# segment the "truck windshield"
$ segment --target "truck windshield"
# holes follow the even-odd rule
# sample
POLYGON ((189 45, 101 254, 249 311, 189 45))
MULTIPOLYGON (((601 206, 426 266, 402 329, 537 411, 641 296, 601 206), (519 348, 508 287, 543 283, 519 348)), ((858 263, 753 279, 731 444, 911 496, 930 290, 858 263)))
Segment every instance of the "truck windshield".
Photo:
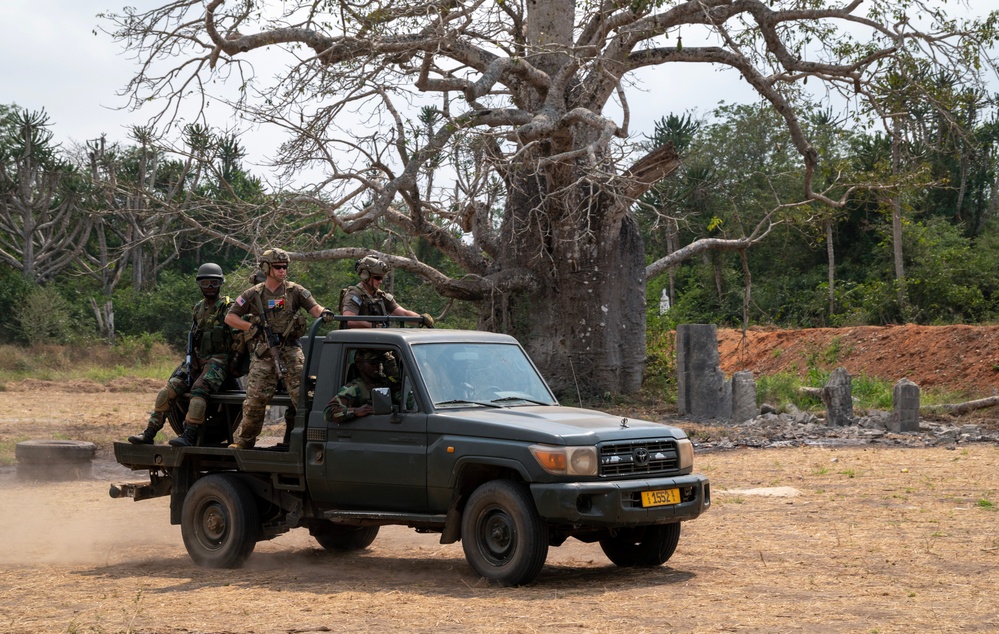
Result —
POLYGON ((435 407, 502 406, 513 406, 533 404, 556 405, 557 402, 521 348, 511 344, 447 343, 413 345, 413 352, 435 407))

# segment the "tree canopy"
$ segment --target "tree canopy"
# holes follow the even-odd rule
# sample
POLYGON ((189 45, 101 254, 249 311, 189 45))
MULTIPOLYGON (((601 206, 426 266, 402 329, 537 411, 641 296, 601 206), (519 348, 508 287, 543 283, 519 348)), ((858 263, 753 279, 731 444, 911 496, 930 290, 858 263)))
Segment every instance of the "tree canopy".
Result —
POLYGON ((192 102, 222 99, 248 121, 280 125, 289 135, 273 158, 289 174, 316 174, 310 187, 220 217, 188 210, 187 223, 223 240, 233 240, 232 222, 267 228, 253 233, 269 241, 284 240, 305 260, 358 258, 368 251, 354 247, 329 247, 338 232, 385 231, 397 247, 382 255, 396 267, 422 276, 443 296, 477 302, 480 327, 517 333, 558 388, 629 393, 640 386, 644 361, 645 284, 679 262, 710 249, 747 250, 809 203, 845 209, 855 192, 887 186, 880 181, 847 180, 823 170, 815 130, 802 118, 809 91, 831 100, 861 122, 891 119, 904 98, 943 113, 954 109, 928 79, 945 72, 958 85, 977 89, 996 68, 988 53, 996 38, 996 14, 977 20, 956 20, 942 3, 917 0, 852 1, 830 6, 817 0, 462 1, 450 0, 263 2, 252 0, 176 0, 152 9, 109 15, 111 32, 135 55, 140 68, 128 88, 135 105, 156 104, 160 123, 177 119, 192 102), (632 132, 633 74, 655 68, 653 94, 668 109, 667 69, 678 63, 732 68, 757 92, 785 133, 787 170, 797 170, 799 189, 776 191, 724 235, 699 237, 650 262, 635 218, 636 202, 683 164, 675 142, 649 144, 632 132), (430 245, 458 267, 455 274, 419 257, 416 240, 430 245), (275 67, 277 72, 257 73, 253 65, 275 67))

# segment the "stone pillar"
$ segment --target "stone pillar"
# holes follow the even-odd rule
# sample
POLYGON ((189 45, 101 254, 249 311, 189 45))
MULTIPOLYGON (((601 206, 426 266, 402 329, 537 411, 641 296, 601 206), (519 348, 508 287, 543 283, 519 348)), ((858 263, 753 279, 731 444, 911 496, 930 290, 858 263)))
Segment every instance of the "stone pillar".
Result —
POLYGON ((889 426, 890 431, 897 433, 906 432, 919 432, 919 424, 920 390, 919 386, 904 377, 896 383, 893 389, 893 413, 890 419, 889 426))
POLYGON ((757 395, 753 372, 746 370, 735 372, 731 380, 732 402, 732 413, 731 420, 732 424, 738 424, 756 417, 760 413, 755 400, 757 395))
POLYGON ((832 372, 826 386, 822 388, 821 396, 826 408, 826 423, 830 426, 847 426, 853 424, 853 410, 851 377, 845 368, 839 367, 832 372))
POLYGON ((724 375, 719 368, 719 361, 717 331, 715 324, 684 324, 677 327, 676 339, 678 384, 678 404, 679 414, 700 418, 729 419, 732 413, 732 385, 724 379, 724 375))

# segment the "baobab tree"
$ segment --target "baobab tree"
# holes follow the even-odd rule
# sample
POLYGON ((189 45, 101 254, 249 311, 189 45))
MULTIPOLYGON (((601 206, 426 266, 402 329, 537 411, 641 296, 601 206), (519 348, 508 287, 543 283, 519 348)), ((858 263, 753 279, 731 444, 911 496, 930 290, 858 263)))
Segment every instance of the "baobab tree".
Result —
MULTIPOLYGON (((443 296, 478 302, 480 327, 517 334, 558 390, 574 386, 588 393, 629 393, 639 389, 645 362, 645 279, 705 249, 746 249, 765 236, 788 202, 780 201, 745 235, 685 244, 666 259, 648 264, 632 210, 637 199, 676 169, 681 158, 670 143, 650 149, 631 133, 630 79, 638 70, 655 68, 656 96, 669 109, 668 69, 679 63, 731 68, 779 113, 800 158, 803 181, 801 198, 841 207, 851 187, 837 188, 836 198, 812 186, 819 158, 798 119, 797 99, 803 85, 880 108, 867 86, 901 59, 948 67, 963 81, 975 83, 992 64, 983 52, 995 38, 990 22, 954 22, 935 3, 918 0, 856 0, 833 6, 809 0, 373 0, 289 1, 278 5, 257 0, 174 0, 154 9, 110 15, 110 32, 136 56, 140 68, 127 89, 135 106, 158 102, 157 118, 175 119, 195 102, 222 98, 247 121, 279 124, 290 134, 274 158, 289 174, 318 173, 308 190, 254 212, 256 227, 294 226, 315 238, 296 255, 308 259, 357 258, 360 249, 324 249, 323 238, 333 231, 353 232, 377 228, 407 239, 424 239, 449 257, 464 273, 450 276, 416 259, 414 250, 382 254, 394 265, 422 276, 443 296), (253 64, 285 63, 279 72, 256 72, 253 64)), ((232 234, 201 220, 206 229, 224 238, 232 234)))

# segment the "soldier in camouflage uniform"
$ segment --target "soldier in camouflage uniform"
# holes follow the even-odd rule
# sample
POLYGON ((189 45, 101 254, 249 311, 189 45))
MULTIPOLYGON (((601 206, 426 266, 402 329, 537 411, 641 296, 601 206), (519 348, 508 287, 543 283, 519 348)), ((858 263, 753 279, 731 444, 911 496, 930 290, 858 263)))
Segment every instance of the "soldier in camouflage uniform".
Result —
POLYGON ((213 263, 204 263, 198 270, 196 278, 204 298, 194 306, 190 340, 190 365, 186 359, 176 369, 158 394, 146 428, 141 434, 128 437, 128 441, 134 444, 153 444, 156 435, 164 425, 166 415, 179 395, 190 391, 190 401, 181 436, 168 442, 173 446, 190 446, 196 443, 198 431, 205 420, 208 396, 218 391, 227 376, 232 346, 232 331, 224 322, 232 302, 231 298, 219 296, 224 277, 221 267, 213 263))
MULTIPOLYGON (((248 449, 253 447, 262 429, 266 407, 276 391, 279 381, 283 378, 293 405, 296 409, 304 358, 299 339, 305 332, 305 319, 298 312, 301 308, 314 317, 332 321, 334 313, 320 305, 309 291, 300 285, 287 281, 290 256, 282 249, 268 249, 260 257, 260 267, 267 279, 243 292, 232 305, 224 321, 229 325, 243 331, 256 330, 258 335, 247 375, 246 395, 242 408, 242 423, 229 448, 248 449), (278 359, 274 358, 263 331, 265 325, 279 338, 278 359)), ((286 442, 291 429, 286 429, 286 442)))
POLYGON ((341 424, 372 414, 371 391, 379 387, 394 387, 394 382, 390 377, 397 372, 397 367, 390 353, 370 350, 361 350, 356 353, 354 362, 360 375, 342 387, 323 410, 324 420, 341 424))
MULTIPOLYGON (((420 314, 402 307, 396 302, 391 294, 379 289, 388 269, 387 264, 372 256, 366 256, 355 263, 355 271, 360 279, 360 284, 346 287, 342 294, 339 310, 345 316, 359 316, 382 315, 423 317, 425 327, 433 327, 434 319, 428 314, 420 314)), ((367 328, 386 325, 363 321, 349 320, 341 323, 347 328, 367 328)))

